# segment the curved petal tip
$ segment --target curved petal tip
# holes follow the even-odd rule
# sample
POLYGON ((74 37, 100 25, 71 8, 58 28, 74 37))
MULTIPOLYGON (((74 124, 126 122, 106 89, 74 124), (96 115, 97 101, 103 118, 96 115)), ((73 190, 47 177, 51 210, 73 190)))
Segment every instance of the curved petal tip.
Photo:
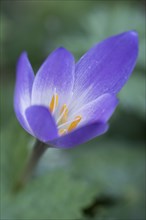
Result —
POLYGON ((20 60, 23 59, 27 58, 28 60, 28 55, 26 51, 24 51, 20 54, 18 62, 18 64, 20 60))
POLYGON ((126 32, 133 36, 138 37, 138 32, 134 30, 133 30, 126 32))
POLYGON ((132 37, 130 38, 136 38, 134 39, 138 41, 139 36, 137 31, 136 30, 132 30, 125 33, 130 34, 128 35, 132 37))
POLYGON ((138 32, 134 30, 129 30, 131 31, 127 31, 122 34, 126 36, 125 37, 129 38, 129 40, 134 40, 137 46, 138 49, 138 41, 139 35, 138 37, 138 32))

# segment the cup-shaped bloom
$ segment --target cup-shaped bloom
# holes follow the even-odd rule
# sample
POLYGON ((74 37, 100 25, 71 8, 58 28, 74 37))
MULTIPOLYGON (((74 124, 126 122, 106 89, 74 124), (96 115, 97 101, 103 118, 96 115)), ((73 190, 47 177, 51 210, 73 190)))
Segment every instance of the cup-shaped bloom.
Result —
POLYGON ((75 65, 74 58, 70 52, 63 48, 59 48, 50 54, 40 68, 35 77, 31 65, 25 52, 22 53, 19 59, 17 67, 17 74, 14 101, 14 107, 17 118, 24 129, 39 140, 52 146, 60 148, 69 148, 83 143, 106 132, 108 128, 108 121, 115 109, 118 103, 116 96, 128 79, 135 65, 138 52, 138 37, 136 32, 132 31, 128 31, 118 35, 110 37, 97 44, 84 54, 79 61, 75 65))

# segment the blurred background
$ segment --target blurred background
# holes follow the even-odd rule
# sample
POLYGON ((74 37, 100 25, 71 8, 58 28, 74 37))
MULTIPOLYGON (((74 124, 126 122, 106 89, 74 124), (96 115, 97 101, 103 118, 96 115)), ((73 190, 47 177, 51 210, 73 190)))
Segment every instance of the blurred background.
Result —
POLYGON ((126 0, 112 1, 65 0, 31 1, 15 1, 1 0, 1 16, 0 21, 1 31, 0 35, 1 53, 0 59, 1 77, 1 106, 0 110, 1 122, 1 219, 35 219, 48 219, 52 220, 57 219, 86 219, 135 220, 145 220, 145 214, 145 134, 145 70, 146 56, 145 1, 126 0), (139 34, 139 56, 136 67, 130 79, 119 95, 120 102, 118 107, 110 122, 110 129, 106 134, 91 141, 79 147, 68 150, 49 149, 40 162, 31 180, 24 189, 17 193, 13 193, 13 188, 17 181, 22 171, 35 140, 30 135, 25 132, 16 119, 13 109, 13 96, 15 80, 15 69, 17 60, 21 52, 26 50, 33 67, 36 72, 39 67, 51 51, 60 46, 64 46, 74 54, 76 60, 95 43, 111 35, 117 34, 132 29, 136 30, 139 34))

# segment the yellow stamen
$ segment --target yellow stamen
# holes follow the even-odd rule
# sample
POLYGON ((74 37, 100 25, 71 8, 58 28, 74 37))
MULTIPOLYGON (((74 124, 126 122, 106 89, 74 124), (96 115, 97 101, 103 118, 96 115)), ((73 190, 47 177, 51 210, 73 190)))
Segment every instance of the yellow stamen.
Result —
POLYGON ((66 104, 64 104, 61 109, 60 112, 60 117, 62 114, 61 120, 60 118, 60 123, 58 124, 62 124, 66 122, 67 122, 68 114, 68 109, 66 104))
POLYGON ((73 122, 69 125, 68 130, 68 132, 72 131, 75 127, 76 128, 80 121, 81 121, 82 117, 80 116, 76 116, 73 122))
POLYGON ((51 112, 54 112, 56 108, 58 105, 58 94, 54 94, 50 103, 49 108, 51 112))
POLYGON ((67 130, 65 129, 60 129, 59 131, 59 135, 63 135, 67 133, 67 130))

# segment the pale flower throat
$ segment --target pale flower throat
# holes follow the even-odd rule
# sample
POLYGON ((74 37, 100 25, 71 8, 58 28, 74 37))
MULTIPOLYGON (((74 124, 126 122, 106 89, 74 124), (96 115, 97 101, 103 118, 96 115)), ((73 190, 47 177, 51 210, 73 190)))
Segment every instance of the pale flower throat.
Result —
MULTIPOLYGON (((59 116, 57 120, 57 123, 59 131, 59 135, 63 135, 67 133, 68 132, 70 132, 77 127, 82 118, 81 116, 76 116, 72 121, 68 121, 68 116, 69 112, 68 108, 66 104, 62 104, 64 105, 62 106, 59 112, 59 116), (66 128, 61 128, 61 127, 65 127, 66 128)), ((55 94, 53 95, 51 101, 49 105, 49 109, 51 112, 53 114, 58 106, 58 100, 59 98, 57 93, 53 93, 55 94)))

